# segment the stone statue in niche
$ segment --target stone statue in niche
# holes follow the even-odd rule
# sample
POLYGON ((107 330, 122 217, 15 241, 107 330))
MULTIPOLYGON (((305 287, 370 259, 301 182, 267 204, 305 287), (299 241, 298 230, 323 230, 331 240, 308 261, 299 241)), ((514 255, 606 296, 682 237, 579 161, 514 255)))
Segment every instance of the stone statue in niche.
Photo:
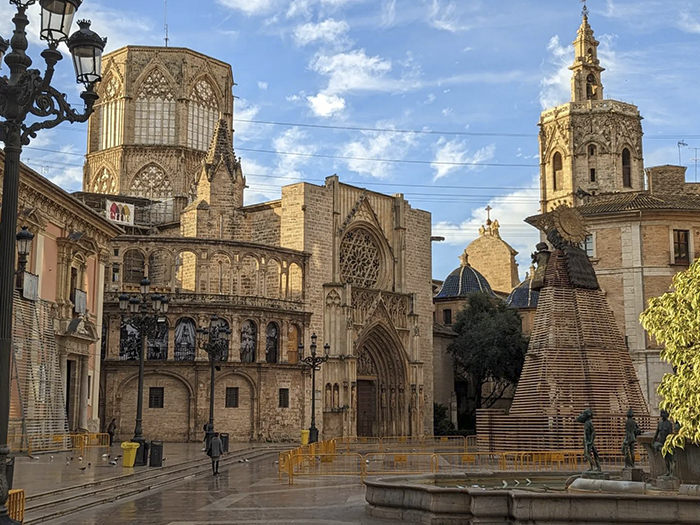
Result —
POLYGON ((248 363, 255 362, 255 349, 257 341, 257 336, 255 324, 249 320, 243 322, 241 329, 241 339, 240 356, 241 362, 248 363))
POLYGON ((271 323, 267 326, 266 335, 266 361, 269 363, 276 363, 278 356, 278 329, 275 323, 271 323))

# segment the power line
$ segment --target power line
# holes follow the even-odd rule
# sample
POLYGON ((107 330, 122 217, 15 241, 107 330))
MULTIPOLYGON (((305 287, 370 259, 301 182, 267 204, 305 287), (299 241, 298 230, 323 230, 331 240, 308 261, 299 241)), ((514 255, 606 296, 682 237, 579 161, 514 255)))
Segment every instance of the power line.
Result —
POLYGON ((323 154, 292 152, 247 148, 236 148, 240 151, 297 156, 306 157, 364 161, 393 163, 423 164, 434 165, 469 166, 500 167, 528 167, 526 168, 540 167, 536 164, 519 164, 497 163, 461 162, 437 161, 428 161, 412 159, 387 159, 363 157, 345 156, 340 156, 323 154))
POLYGON ((242 122, 258 124, 283 126, 288 127, 301 127, 336 130, 355 131, 384 132, 402 134, 452 135, 459 136, 480 136, 497 137, 501 136, 508 137, 532 137, 537 135, 532 133, 481 132, 454 131, 440 130, 425 130, 386 128, 382 128, 359 126, 345 126, 314 124, 256 120, 236 118, 235 122, 242 122))

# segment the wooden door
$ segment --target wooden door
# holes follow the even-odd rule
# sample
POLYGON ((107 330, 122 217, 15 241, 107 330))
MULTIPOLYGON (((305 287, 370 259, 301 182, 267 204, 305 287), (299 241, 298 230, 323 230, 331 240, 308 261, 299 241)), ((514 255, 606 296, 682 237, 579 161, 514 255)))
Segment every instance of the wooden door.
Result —
POLYGON ((362 380, 358 380, 357 385, 357 408, 358 412, 357 423, 357 436, 373 436, 376 425, 376 408, 377 404, 376 389, 376 385, 374 381, 362 380))

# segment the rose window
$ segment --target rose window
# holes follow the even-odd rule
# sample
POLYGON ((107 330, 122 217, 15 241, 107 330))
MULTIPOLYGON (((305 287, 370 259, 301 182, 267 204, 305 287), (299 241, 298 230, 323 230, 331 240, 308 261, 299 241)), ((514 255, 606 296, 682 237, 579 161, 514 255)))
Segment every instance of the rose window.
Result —
POLYGON ((380 250, 373 235, 367 230, 363 228, 355 228, 346 234, 341 243, 340 250, 340 269, 342 281, 364 288, 373 288, 377 283, 380 272, 380 250))

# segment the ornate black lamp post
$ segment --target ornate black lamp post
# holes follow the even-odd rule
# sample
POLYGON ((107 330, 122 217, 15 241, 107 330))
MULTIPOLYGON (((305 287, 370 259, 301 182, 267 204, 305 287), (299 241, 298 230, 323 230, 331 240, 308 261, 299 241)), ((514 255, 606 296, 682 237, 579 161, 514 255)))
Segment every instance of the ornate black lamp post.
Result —
POLYGON ((23 279, 29 253, 30 253, 31 245, 34 235, 24 225, 16 235, 18 258, 18 264, 16 286, 18 288, 22 288, 23 284, 23 279))
POLYGON ((311 368, 312 374, 312 388, 311 411, 311 421, 309 431, 309 443, 314 443, 318 441, 318 430, 315 424, 315 400, 316 396, 315 379, 315 372, 320 369, 320 365, 329 359, 330 344, 324 344, 324 356, 316 356, 317 345, 316 343, 317 337, 314 332, 311 337, 310 356, 302 357, 304 352, 304 345, 299 343, 298 350, 301 363, 311 368))
POLYGON ((211 436, 214 431, 214 403, 215 381, 215 369, 220 369, 217 363, 224 361, 227 357, 228 341, 228 337, 231 333, 230 329, 218 323, 218 316, 213 315, 210 320, 209 327, 201 327, 197 329, 199 346, 207 352, 209 358, 210 368, 210 393, 209 420, 207 425, 206 438, 207 446, 211 436))
POLYGON ((123 294, 119 295, 119 305, 122 312, 128 312, 130 316, 129 323, 137 329, 140 335, 139 367, 137 401, 137 406, 134 435, 131 441, 139 443, 139 447, 134 465, 145 465, 147 460, 145 442, 142 431, 143 389, 145 356, 147 349, 147 338, 155 337, 158 332, 158 324, 163 321, 159 316, 168 312, 168 297, 158 294, 149 294, 150 288, 150 280, 144 277, 140 284, 140 296, 123 294), (147 303, 151 301, 152 312, 148 311, 147 303))
POLYGON ((11 52, 4 57, 11 74, 0 79, 0 138, 5 146, 2 205, 0 216, 0 523, 16 523, 8 517, 5 505, 8 495, 8 482, 6 474, 6 463, 9 450, 7 440, 9 416, 10 376, 10 355, 12 348, 12 332, 15 244, 19 182, 20 154, 23 145, 27 145, 40 129, 52 128, 65 121, 85 122, 91 114, 97 97, 93 87, 100 79, 101 54, 107 42, 89 29, 89 22, 81 22, 79 30, 69 37, 73 17, 82 0, 41 0, 41 38, 47 41, 48 47, 41 54, 46 64, 43 77, 38 69, 28 69, 33 62, 26 52, 28 45, 26 27, 29 23, 25 10, 37 0, 10 0, 17 12, 13 18, 14 30, 10 43, 0 36, 0 58, 11 46, 11 52), (86 85, 81 97, 86 105, 83 113, 76 113, 67 102, 66 97, 50 85, 56 63, 63 57, 57 47, 62 42, 66 42, 73 57, 77 81, 86 85), (32 115, 30 122, 24 123, 27 115, 32 115))

